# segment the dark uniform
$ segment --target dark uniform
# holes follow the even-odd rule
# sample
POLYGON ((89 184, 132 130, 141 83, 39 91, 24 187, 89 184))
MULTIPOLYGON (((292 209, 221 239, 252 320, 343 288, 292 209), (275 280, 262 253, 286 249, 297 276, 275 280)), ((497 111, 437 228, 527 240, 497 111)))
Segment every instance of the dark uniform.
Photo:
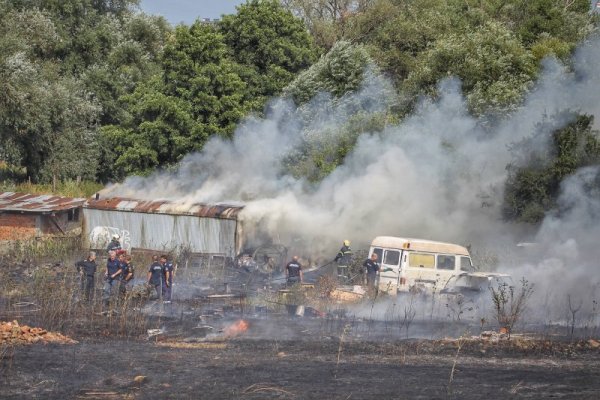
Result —
POLYGON ((95 261, 87 259, 77 262, 76 265, 77 270, 81 275, 81 290, 84 295, 85 300, 89 302, 91 301, 95 284, 95 274, 97 269, 97 265, 95 261))
POLYGON ((338 278, 347 279, 349 278, 349 267, 351 263, 352 251, 348 245, 344 245, 340 250, 333 261, 337 261, 338 265, 337 271, 338 278))
POLYGON ((377 275, 377 273, 380 269, 380 263, 369 258, 363 263, 363 267, 366 269, 367 285, 371 289, 375 288, 375 284, 377 275))
POLYGON ((163 265, 160 262, 156 261, 150 265, 149 272, 151 275, 149 280, 149 284, 153 287, 156 293, 158 299, 162 299, 162 285, 164 273, 163 269, 164 269, 163 265))
POLYGON ((117 292, 121 277, 118 276, 114 278, 111 277, 118 272, 121 268, 121 263, 116 257, 113 261, 109 258, 107 262, 107 276, 105 277, 105 281, 103 289, 103 301, 105 306, 108 306, 111 296, 117 292))
POLYGON ((288 285, 292 285, 300 282, 301 278, 300 273, 302 268, 300 263, 298 261, 292 260, 286 265, 286 269, 288 273, 287 281, 288 285))
POLYGON ((108 252, 113 251, 118 252, 116 251, 122 250, 122 247, 119 241, 115 239, 112 239, 110 243, 108 244, 107 249, 108 252))
POLYGON ((132 263, 128 263, 126 261, 121 263, 121 269, 122 271, 120 275, 121 278, 119 287, 119 291, 121 298, 125 298, 127 291, 127 284, 133 279, 134 267, 132 263), (128 276, 131 274, 130 278, 128 276))
POLYGON ((171 301, 172 286, 173 280, 173 273, 174 267, 172 262, 167 261, 163 266, 163 272, 162 291, 163 299, 166 301, 171 301), (166 276, 168 271, 169 275, 168 280, 166 276))

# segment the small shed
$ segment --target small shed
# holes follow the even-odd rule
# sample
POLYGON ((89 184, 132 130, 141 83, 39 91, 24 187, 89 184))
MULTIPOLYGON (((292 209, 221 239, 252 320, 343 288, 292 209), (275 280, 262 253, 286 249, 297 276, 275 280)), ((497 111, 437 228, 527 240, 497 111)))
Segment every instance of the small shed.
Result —
POLYGON ((163 200, 152 201, 118 197, 109 198, 91 198, 84 205, 85 230, 91 248, 104 249, 114 234, 118 234, 121 238, 122 246, 126 249, 140 248, 161 251, 171 251, 177 249, 184 249, 193 253, 212 254, 233 257, 240 251, 242 245, 241 232, 242 227, 238 217, 243 207, 242 205, 218 204, 180 203, 163 200))
POLYGON ((43 195, 14 192, 0 192, 0 248, 13 242, 34 239, 42 239, 48 237, 76 237, 82 234, 82 209, 85 199, 81 198, 74 198, 51 195, 43 195))

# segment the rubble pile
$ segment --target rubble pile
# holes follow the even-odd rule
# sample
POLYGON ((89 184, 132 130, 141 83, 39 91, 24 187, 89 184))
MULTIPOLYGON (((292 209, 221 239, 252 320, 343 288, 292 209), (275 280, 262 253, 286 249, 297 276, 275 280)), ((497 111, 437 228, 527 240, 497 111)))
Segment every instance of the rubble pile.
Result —
POLYGON ((41 328, 34 327, 30 327, 26 325, 19 325, 18 321, 6 322, 0 321, 0 345, 15 345, 39 343, 77 344, 78 342, 67 336, 57 333, 47 331, 41 328))

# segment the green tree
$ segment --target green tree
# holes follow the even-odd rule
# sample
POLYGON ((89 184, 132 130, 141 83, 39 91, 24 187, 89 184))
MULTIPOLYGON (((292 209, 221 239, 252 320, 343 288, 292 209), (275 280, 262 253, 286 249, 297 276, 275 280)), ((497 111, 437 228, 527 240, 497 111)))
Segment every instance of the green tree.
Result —
POLYGON ((297 104, 306 103, 320 92, 325 92, 337 97, 356 91, 364 82, 364 74, 368 67, 374 67, 374 63, 363 46, 357 46, 345 41, 338 41, 333 48, 309 69, 299 74, 284 90, 284 95, 293 98, 297 104))
POLYGON ((543 143, 544 126, 537 128, 541 132, 514 146, 520 159, 517 164, 508 166, 509 174, 505 187, 503 214, 507 220, 530 223, 537 223, 542 220, 546 212, 555 208, 557 199, 560 193, 560 185, 563 180, 581 167, 600 164, 600 139, 597 132, 592 129, 594 116, 586 115, 571 116, 573 121, 563 128, 555 130, 552 134, 550 143, 543 143))
POLYGON ((90 98, 81 82, 75 78, 61 75, 59 65, 53 60, 40 57, 53 51, 60 39, 52 20, 38 10, 20 11, 13 9, 0 16, 0 89, 0 144, 8 149, 3 152, 10 156, 12 162, 20 164, 34 181, 48 179, 53 176, 61 178, 73 178, 77 176, 93 177, 96 166, 94 159, 94 123, 100 109, 90 98))
POLYGON ((317 45, 328 50, 332 48, 337 41, 345 37, 348 26, 348 21, 352 15, 362 13, 368 10, 374 2, 374 0, 282 0, 281 2, 284 6, 302 19, 308 28, 317 45))
POLYGON ((496 22, 489 22, 474 32, 456 33, 437 40, 433 46, 419 56, 417 64, 403 85, 404 89, 415 96, 421 93, 435 94, 438 81, 446 76, 457 76, 461 79, 470 109, 477 115, 492 112, 501 113, 511 109, 517 104, 530 86, 537 73, 537 67, 531 54, 507 28, 496 22))
POLYGON ((145 174, 158 167, 163 168, 176 164, 186 153, 202 149, 208 137, 214 135, 230 138, 238 121, 243 117, 249 106, 245 99, 246 85, 238 74, 239 66, 229 58, 229 53, 221 34, 212 27, 198 21, 190 26, 179 25, 164 48, 161 74, 157 75, 147 84, 139 86, 132 95, 123 96, 121 100, 128 115, 117 125, 110 125, 103 128, 103 143, 114 146, 114 154, 107 152, 105 162, 113 167, 115 176, 121 178, 129 174, 145 174))
POLYGON ((239 64, 245 67, 241 74, 246 82, 250 82, 249 87, 252 97, 262 97, 262 103, 269 97, 279 94, 282 89, 293 80, 297 73, 309 67, 314 61, 316 57, 316 51, 312 39, 302 21, 283 8, 277 0, 251 0, 238 7, 237 14, 224 16, 219 25, 219 29, 234 60, 239 64))
MULTIPOLYGON (((387 120, 389 108, 393 103, 395 94, 385 86, 377 87, 381 102, 376 106, 361 103, 364 96, 351 96, 367 85, 383 81, 379 71, 363 46, 352 44, 346 41, 340 41, 335 44, 332 49, 310 68, 299 75, 284 91, 284 95, 292 98, 299 107, 297 112, 304 125, 304 133, 301 145, 284 159, 284 170, 298 178, 302 177, 311 182, 320 181, 341 164, 354 147, 359 136, 366 132, 377 132, 383 130, 387 120), (320 98, 316 98, 316 104, 312 101, 319 93, 333 97, 328 104, 342 116, 338 119, 347 122, 340 124, 338 120, 333 124, 315 123, 314 116, 320 113, 314 109, 320 107, 320 98)), ((366 103, 372 103, 370 97, 366 103)))

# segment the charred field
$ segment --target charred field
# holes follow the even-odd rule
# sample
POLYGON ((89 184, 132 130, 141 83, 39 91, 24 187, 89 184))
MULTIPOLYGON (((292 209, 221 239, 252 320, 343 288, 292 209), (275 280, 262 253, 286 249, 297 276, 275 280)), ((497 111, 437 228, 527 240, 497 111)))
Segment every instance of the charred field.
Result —
POLYGON ((246 398, 250 399, 281 398, 347 399, 352 398, 441 398, 479 399, 484 398, 597 398, 600 388, 597 377, 600 372, 598 350, 581 343, 538 342, 524 348, 522 344, 508 343, 489 346, 476 341, 460 344, 453 341, 419 341, 406 340, 387 342, 352 341, 344 342, 341 352, 339 340, 318 338, 287 340, 237 338, 228 340, 191 343, 172 341, 156 341, 89 338, 74 345, 34 345, 2 350, 2 398, 107 398, 144 398, 153 399, 176 398, 246 398))
MULTIPOLYGON (((600 394, 600 343, 586 330, 569 336, 563 327, 541 327, 516 330, 510 339, 489 330, 481 321, 432 318, 417 315, 407 323, 406 318, 367 318, 352 312, 352 307, 321 303, 324 312, 296 315, 276 301, 267 306, 257 300, 258 295, 243 299, 237 296, 209 298, 193 294, 166 304, 146 299, 134 299, 115 307, 111 313, 102 315, 100 303, 82 304, 77 299, 76 285, 69 274, 60 274, 61 267, 49 266, 43 275, 37 267, 29 280, 22 274, 8 274, 11 286, 2 288, 0 303, 0 320, 40 327, 67 335, 78 342, 67 344, 38 342, 26 344, 3 341, 0 347, 0 398, 149 399, 183 398, 232 399, 369 399, 394 398, 439 399, 534 398, 596 399, 600 394)), ((405 307, 398 310, 400 315, 408 312, 405 307)))

